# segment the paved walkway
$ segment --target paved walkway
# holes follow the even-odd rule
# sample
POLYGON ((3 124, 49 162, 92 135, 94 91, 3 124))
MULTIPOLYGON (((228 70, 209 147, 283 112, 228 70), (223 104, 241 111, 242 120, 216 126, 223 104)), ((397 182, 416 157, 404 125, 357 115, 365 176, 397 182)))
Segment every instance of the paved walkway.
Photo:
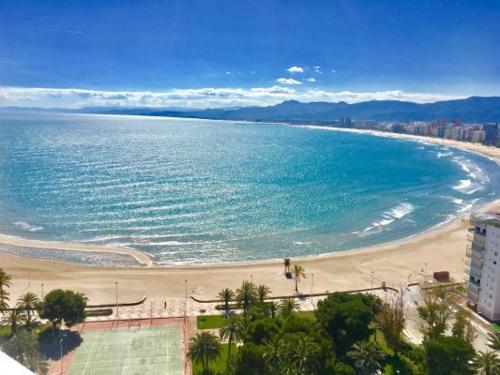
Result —
MULTIPOLYGON (((114 319, 145 319, 171 317, 182 317, 186 314, 189 316, 210 315, 221 314, 223 313, 215 308, 218 303, 199 303, 188 297, 186 310, 186 301, 184 298, 152 299, 146 299, 142 304, 135 306, 118 307, 118 314, 116 308, 112 308, 113 312, 111 315, 103 317, 90 317, 85 320, 90 321, 98 321, 114 319)), ((317 303, 321 298, 315 297, 314 299, 308 298, 301 300, 297 300, 300 306, 300 311, 312 311, 317 303)))

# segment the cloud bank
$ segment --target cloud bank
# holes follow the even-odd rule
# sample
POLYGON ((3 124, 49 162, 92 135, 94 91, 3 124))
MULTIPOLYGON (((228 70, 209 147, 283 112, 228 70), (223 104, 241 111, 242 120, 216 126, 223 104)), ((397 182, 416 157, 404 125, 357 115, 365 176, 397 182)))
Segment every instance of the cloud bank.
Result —
POLYGON ((372 100, 398 100, 425 103, 443 100, 455 99, 463 97, 430 93, 408 93, 398 90, 369 92, 333 91, 317 89, 298 89, 276 85, 271 87, 249 88, 208 88, 186 89, 172 89, 161 92, 137 91, 112 91, 77 89, 0 87, 0 106, 5 107, 9 106, 28 107, 54 108, 111 107, 149 107, 166 108, 170 107, 203 108, 216 108, 232 106, 259 106, 274 105, 287 100, 296 100, 304 102, 320 101, 335 102, 344 101, 350 103, 372 100))

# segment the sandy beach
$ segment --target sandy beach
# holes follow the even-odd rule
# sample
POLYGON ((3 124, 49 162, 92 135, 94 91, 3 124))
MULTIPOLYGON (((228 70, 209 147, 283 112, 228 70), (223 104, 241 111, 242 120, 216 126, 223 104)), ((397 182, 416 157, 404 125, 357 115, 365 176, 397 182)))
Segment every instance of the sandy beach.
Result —
MULTIPOLYGON (((145 295, 151 298, 174 298, 184 297, 187 279, 188 294, 203 298, 214 298, 220 290, 227 287, 236 289, 244 279, 268 285, 274 294, 293 294, 295 282, 285 279, 281 262, 266 262, 254 264, 187 267, 153 267, 148 255, 134 249, 102 247, 28 240, 16 237, 0 235, 0 244, 48 249, 106 252, 115 252, 132 256, 143 266, 135 268, 106 268, 24 258, 0 252, 0 268, 13 275, 13 284, 10 290, 12 302, 19 295, 29 290, 41 295, 43 286, 44 292, 57 288, 67 288, 85 293, 92 304, 115 302, 115 282, 118 282, 119 302, 127 302, 139 299, 145 295)), ((409 281, 421 281, 436 271, 449 271, 454 280, 464 279, 465 251, 467 240, 467 215, 458 218, 447 224, 403 240, 377 246, 310 258, 291 260, 303 265, 307 274, 307 279, 301 282, 300 289, 305 292, 319 292, 354 289, 380 285, 383 280, 393 286, 400 286, 409 281)), ((476 144, 396 134, 359 131, 400 138, 407 138, 459 148, 478 153, 499 161, 500 149, 476 144)), ((500 211, 500 199, 481 209, 500 211)))

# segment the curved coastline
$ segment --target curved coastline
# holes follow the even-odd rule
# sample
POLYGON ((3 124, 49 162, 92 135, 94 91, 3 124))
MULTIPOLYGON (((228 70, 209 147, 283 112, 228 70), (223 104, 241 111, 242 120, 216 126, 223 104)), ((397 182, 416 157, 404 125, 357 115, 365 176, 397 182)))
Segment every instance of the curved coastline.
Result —
MULTIPOLYGON (((61 242, 27 239, 22 237, 0 234, 0 244, 31 249, 74 251, 101 253, 113 253, 131 257, 141 266, 154 268, 197 269, 210 267, 217 268, 239 267, 249 265, 274 264, 281 263, 281 259, 271 259, 241 262, 199 264, 161 265, 154 263, 153 258, 145 252, 126 246, 105 246, 91 245, 75 242, 61 242)), ((282 123, 274 123, 278 125, 282 125, 320 130, 345 132, 405 140, 416 142, 421 142, 454 148, 479 155, 500 164, 500 148, 465 142, 412 135, 361 129, 340 128, 328 126, 306 125, 297 125, 282 123)), ((308 261, 359 253, 365 251, 374 251, 385 247, 402 243, 409 241, 452 224, 455 220, 462 220, 466 214, 457 213, 454 217, 422 231, 400 239, 364 247, 325 253, 316 255, 295 257, 294 259, 302 261, 308 261)), ((477 210, 485 207, 496 207, 500 201, 490 201, 478 204, 473 208, 477 210)), ((34 257, 33 260, 38 261, 61 263, 65 262, 53 260, 44 260, 34 257)), ((0 259, 5 253, 0 251, 0 259)), ((71 263, 83 267, 87 265, 71 263)))

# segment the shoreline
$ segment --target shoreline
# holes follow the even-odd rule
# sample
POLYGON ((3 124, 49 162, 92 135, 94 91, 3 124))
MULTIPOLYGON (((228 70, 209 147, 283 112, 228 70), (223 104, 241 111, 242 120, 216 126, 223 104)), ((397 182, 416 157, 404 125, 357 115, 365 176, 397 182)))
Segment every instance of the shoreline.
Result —
MULTIPOLYGON (((14 286, 10 289, 14 298, 28 289, 40 294, 40 285, 75 289, 84 293, 95 303, 114 301, 115 281, 127 286, 123 300, 130 300, 144 296, 165 298, 182 297, 185 293, 185 280, 190 280, 189 285, 197 285, 190 292, 200 297, 214 297, 223 286, 237 288, 243 279, 269 285, 275 294, 293 292, 294 283, 283 279, 282 259, 275 259, 253 262, 199 265, 155 265, 148 254, 128 247, 112 247, 34 240, 0 234, 0 244, 29 248, 115 253, 133 257, 143 267, 97 267, 54 260, 21 257, 0 251, 0 264, 5 271, 13 275, 14 286)), ((375 245, 317 255, 292 258, 292 262, 300 262, 312 274, 313 282, 308 279, 304 282, 315 286, 315 291, 342 290, 366 287, 375 282, 385 281, 395 286, 405 281, 420 279, 428 272, 448 270, 455 279, 462 279, 467 238, 466 221, 467 213, 457 213, 456 217, 415 234, 396 240, 375 245)), ((479 154, 500 163, 500 149, 474 144, 416 136, 357 129, 347 129, 308 125, 290 125, 324 130, 343 131, 389 137, 444 145, 479 154)), ((477 206, 475 211, 500 210, 500 199, 477 206)))
MULTIPOLYGON (((276 262, 180 267, 103 267, 99 268, 63 262, 25 258, 0 252, 0 263, 5 271, 13 276, 13 285, 10 290, 13 299, 28 290, 40 294, 42 282, 46 291, 55 288, 73 289, 85 293, 92 303, 113 303, 115 296, 115 281, 120 285, 120 301, 130 301, 146 296, 150 298, 183 298, 185 294, 185 280, 188 280, 188 293, 199 298, 214 298, 223 287, 238 288, 242 280, 251 280, 257 284, 267 284, 275 295, 293 293, 295 282, 284 278, 282 262, 276 262)), ((292 263, 299 263, 304 266, 308 277, 299 285, 301 291, 309 292, 314 288, 314 292, 338 290, 360 289, 377 285, 384 281, 390 286, 398 287, 410 281, 419 281, 437 271, 449 271, 452 278, 460 282, 463 278, 468 223, 462 216, 443 226, 412 237, 380 245, 307 258, 293 258, 292 263)), ((484 211, 493 209, 500 212, 500 199, 480 209, 484 211)))
POLYGON ((320 130, 336 131, 376 136, 411 141, 416 142, 420 142, 442 146, 451 147, 485 157, 497 163, 500 163, 500 148, 495 146, 488 146, 483 144, 470 142, 460 141, 442 138, 430 137, 410 134, 387 132, 367 129, 343 128, 331 126, 311 125, 285 124, 283 123, 282 125, 320 130))
MULTIPOLYGON (((169 269, 192 269, 210 267, 233 267, 281 263, 282 259, 275 258, 242 262, 198 264, 171 264, 163 265, 155 263, 152 256, 145 252, 126 246, 89 245, 77 242, 64 242, 36 239, 30 239, 14 235, 0 233, 0 245, 7 245, 27 249, 34 249, 69 251, 75 251, 123 255, 133 258, 137 263, 136 267, 126 266, 122 268, 138 268, 143 267, 169 269)), ((275 125, 331 131, 335 131, 405 140, 415 142, 426 142, 431 144, 455 148, 467 152, 473 153, 491 160, 500 165, 500 148, 474 143, 437 138, 364 129, 343 128, 330 126, 310 125, 305 124, 301 125, 285 123, 270 123, 275 125)), ((480 210, 484 207, 493 206, 500 200, 494 200, 485 202, 471 208, 468 212, 456 212, 453 217, 433 226, 402 238, 377 244, 319 254, 298 256, 293 259, 301 261, 308 261, 312 259, 323 259, 349 253, 371 250, 375 250, 382 247, 400 243, 425 234, 451 224, 456 220, 461 220, 473 210, 480 210)), ((31 257, 28 259, 59 263, 65 263, 83 267, 91 267, 87 264, 31 257)), ((0 259, 6 252, 0 251, 0 259)), ((24 259, 28 257, 17 256, 24 259)), ((13 257, 18 255, 9 254, 13 257)))

